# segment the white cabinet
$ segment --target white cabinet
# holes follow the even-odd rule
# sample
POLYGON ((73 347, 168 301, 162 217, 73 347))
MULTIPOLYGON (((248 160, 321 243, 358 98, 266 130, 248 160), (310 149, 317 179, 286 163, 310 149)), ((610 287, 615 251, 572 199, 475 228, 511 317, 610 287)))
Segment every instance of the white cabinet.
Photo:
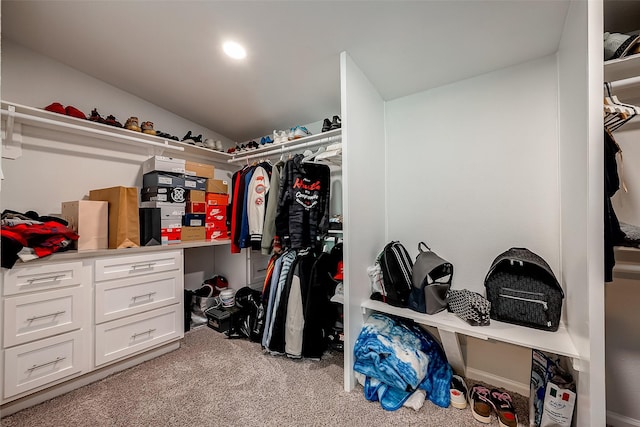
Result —
POLYGON ((10 270, 5 270, 3 276, 3 341, 4 357, 3 370, 4 376, 2 399, 6 400, 41 387, 51 385, 87 371, 90 366, 90 356, 85 344, 91 323, 90 314, 91 299, 90 284, 87 280, 90 276, 80 260, 72 262, 35 264, 31 266, 20 266, 10 270))
POLYGON ((99 367, 179 338, 184 335, 182 294, 184 285, 182 252, 178 250, 155 251, 151 254, 114 256, 96 259, 95 268, 95 366, 99 367))

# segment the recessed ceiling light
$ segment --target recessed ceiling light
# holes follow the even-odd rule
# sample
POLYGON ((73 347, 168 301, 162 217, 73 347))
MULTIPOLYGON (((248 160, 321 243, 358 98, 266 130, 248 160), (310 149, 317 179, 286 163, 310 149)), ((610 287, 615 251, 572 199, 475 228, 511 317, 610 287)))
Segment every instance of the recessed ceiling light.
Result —
POLYGON ((226 54, 231 57, 235 59, 242 59, 246 57, 246 50, 239 44, 232 41, 228 41, 223 44, 223 49, 226 54))

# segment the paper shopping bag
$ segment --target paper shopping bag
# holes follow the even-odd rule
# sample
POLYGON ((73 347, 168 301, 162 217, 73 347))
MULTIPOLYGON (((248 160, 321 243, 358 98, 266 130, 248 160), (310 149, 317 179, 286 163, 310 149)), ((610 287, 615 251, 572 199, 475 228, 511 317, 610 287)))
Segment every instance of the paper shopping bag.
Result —
POLYGON ((89 194, 89 199, 97 201, 108 201, 109 230, 108 232, 109 238, 109 249, 116 249, 134 247, 140 246, 139 212, 138 211, 138 189, 135 187, 126 187, 121 186, 102 189, 91 190, 89 194))

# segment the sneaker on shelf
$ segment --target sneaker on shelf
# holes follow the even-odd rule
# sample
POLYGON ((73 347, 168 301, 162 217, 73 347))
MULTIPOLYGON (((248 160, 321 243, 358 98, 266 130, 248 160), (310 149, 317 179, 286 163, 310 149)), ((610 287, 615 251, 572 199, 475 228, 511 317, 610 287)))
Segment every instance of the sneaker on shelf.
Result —
POLYGON ((184 142, 190 144, 195 145, 195 141, 191 131, 188 131, 183 138, 181 142, 184 142))
POLYGON ((76 108, 72 106, 66 106, 65 111, 66 115, 82 119, 87 119, 86 115, 83 112, 76 108))
POLYGON ((452 406, 458 409, 465 409, 467 406, 467 402, 466 398, 468 391, 466 384, 463 378, 458 375, 453 375, 452 378, 450 388, 450 396, 451 406, 452 406))
POLYGON ((215 142, 213 139, 209 138, 205 138, 204 143, 205 147, 211 149, 211 150, 215 150, 216 148, 215 142))
POLYGON ((143 130, 140 128, 138 118, 134 116, 130 116, 125 123, 125 128, 133 131, 140 132, 143 130))
POLYGON ((309 136, 312 134, 303 126, 297 126, 294 128, 293 135, 294 139, 297 139, 309 136))
POLYGON ((219 151, 220 152, 224 152, 223 146, 222 145, 222 141, 218 140, 215 140, 215 150, 219 151))
POLYGON ((110 115, 106 117, 105 124, 112 126, 121 128, 123 127, 121 123, 118 121, 117 120, 115 116, 111 115, 110 115))
POLYGON ((321 132, 326 132, 330 130, 331 130, 331 126, 332 122, 327 118, 325 118, 323 122, 323 124, 321 132))
POLYGON ((516 413, 513 405, 511 396, 506 392, 495 389, 492 389, 490 396, 493 407, 497 414, 500 427, 517 427, 518 422, 516 413))
POLYGON ((146 121, 141 124, 141 126, 142 132, 148 134, 152 135, 156 135, 156 132, 153 127, 155 127, 154 126, 153 122, 147 121, 146 121))
MULTIPOLYGON (((91 112, 91 114, 88 119, 88 120, 100 123, 106 123, 105 119, 100 116, 95 107, 91 112)), ((136 126, 137 124, 137 117, 136 119, 136 126)))
POLYGON ((54 102, 44 108, 44 110, 61 114, 65 115, 66 114, 65 107, 61 104, 57 102, 54 102))
POLYGON ((491 423, 492 414, 494 407, 491 398, 491 393, 489 389, 476 383, 469 391, 469 400, 473 416, 476 420, 486 424, 491 423))
POLYGON ((270 144, 274 143, 274 140, 270 137, 272 136, 266 136, 265 138, 265 142, 266 144, 270 144))
POLYGON ((635 45, 639 41, 640 35, 636 34, 625 34, 604 32, 604 61, 621 58, 627 56, 629 52, 635 45))
POLYGON ((341 119, 338 115, 334 115, 331 123, 330 130, 333 130, 341 128, 341 119))

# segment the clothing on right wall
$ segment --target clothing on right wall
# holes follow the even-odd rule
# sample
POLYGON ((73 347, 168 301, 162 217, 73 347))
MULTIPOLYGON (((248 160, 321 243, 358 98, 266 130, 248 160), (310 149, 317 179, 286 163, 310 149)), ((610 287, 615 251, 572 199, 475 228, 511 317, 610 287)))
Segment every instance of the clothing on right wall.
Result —
POLYGON ((605 282, 609 282, 613 281, 613 268, 615 265, 614 246, 624 239, 624 233, 622 233, 618 219, 613 208, 611 199, 619 188, 620 182, 617 170, 616 154, 621 150, 613 137, 609 131, 605 129, 604 136, 604 252, 605 282))

